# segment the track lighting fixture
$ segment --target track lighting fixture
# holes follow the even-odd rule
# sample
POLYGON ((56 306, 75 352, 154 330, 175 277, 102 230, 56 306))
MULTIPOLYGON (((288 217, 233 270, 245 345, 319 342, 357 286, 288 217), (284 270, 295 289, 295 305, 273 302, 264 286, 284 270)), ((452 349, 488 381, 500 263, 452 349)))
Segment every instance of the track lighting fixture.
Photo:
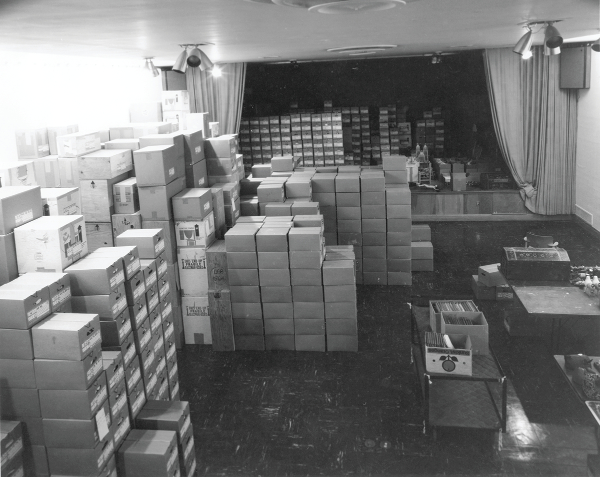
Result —
POLYGON ((172 70, 184 74, 188 66, 193 68, 198 67, 203 71, 208 69, 212 69, 214 65, 205 53, 197 47, 208 43, 202 43, 200 44, 185 44, 179 45, 184 49, 175 61, 172 70), (188 48, 193 48, 188 52, 188 48))
POLYGON ((153 63, 152 59, 154 58, 152 57, 148 57, 146 58, 145 59, 145 69, 149 71, 151 73, 153 77, 156 77, 160 75, 160 72, 153 63))
POLYGON ((554 25, 553 24, 562 20, 553 20, 551 21, 536 21, 527 23, 525 27, 528 31, 522 36, 514 47, 513 52, 519 54, 523 59, 527 59, 533 56, 532 50, 533 39, 533 35, 541 31, 545 26, 544 47, 544 55, 548 56, 553 55, 557 55, 561 52, 560 47, 564 40, 554 25), (543 25, 538 31, 533 32, 531 27, 535 25, 543 25))

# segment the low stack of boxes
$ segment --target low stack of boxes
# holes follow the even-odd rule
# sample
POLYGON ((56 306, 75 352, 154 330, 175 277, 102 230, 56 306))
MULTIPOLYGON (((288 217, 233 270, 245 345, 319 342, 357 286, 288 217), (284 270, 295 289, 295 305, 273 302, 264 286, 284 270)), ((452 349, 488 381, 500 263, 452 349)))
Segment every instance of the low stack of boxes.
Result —
POLYGON ((180 278, 180 283, 185 343, 190 344, 211 344, 210 316, 208 312, 208 280, 206 258, 206 249, 215 239, 215 228, 211 189, 186 189, 172 199, 173 210, 176 224, 177 254, 178 273, 180 278))
POLYGON ((77 157, 77 163, 79 174, 79 184, 82 203, 82 212, 85 217, 89 251, 93 251, 98 248, 113 245, 112 216, 115 212, 113 186, 127 179, 129 172, 133 170, 132 153, 130 149, 102 149, 77 157))
POLYGON ((514 293, 511 287, 503 275, 500 270, 500 263, 483 265, 478 268, 478 275, 472 275, 472 280, 471 285, 476 298, 480 300, 511 301, 514 299, 514 293))

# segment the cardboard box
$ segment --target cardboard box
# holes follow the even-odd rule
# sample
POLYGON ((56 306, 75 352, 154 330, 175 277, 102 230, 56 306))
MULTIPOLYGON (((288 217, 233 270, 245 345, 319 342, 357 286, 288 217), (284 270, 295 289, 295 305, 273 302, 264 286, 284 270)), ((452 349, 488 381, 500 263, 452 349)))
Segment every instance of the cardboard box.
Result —
POLYGON ((79 187, 79 181, 78 159, 75 157, 57 157, 58 166, 60 187, 79 187))
POLYGON ((116 246, 136 246, 138 249, 139 257, 143 259, 154 259, 160 255, 165 249, 165 244, 164 235, 162 229, 132 229, 122 233, 116 239, 116 246))
MULTIPOLYGON (((256 235, 260 227, 248 226, 238 226, 229 230, 225 235, 225 242, 229 261, 229 252, 256 252, 256 235)), ((248 267, 236 267, 230 265, 230 268, 250 268, 248 267)))
POLYGON ((142 229, 142 219, 141 212, 140 211, 130 214, 112 214, 112 220, 113 240, 116 241, 116 237, 122 233, 127 230, 134 229, 142 229))
POLYGON ((131 138, 123 138, 119 139, 115 139, 104 143, 104 149, 128 149, 132 151, 138 150, 140 148, 139 139, 131 138))
POLYGON ((277 202, 285 202, 284 184, 280 183, 267 183, 263 182, 257 189, 257 195, 260 203, 277 202))
POLYGON ((324 259, 324 255, 322 251, 290 251, 289 255, 290 267, 292 269, 298 268, 303 269, 321 269, 322 264, 324 259))
POLYGON ((291 212, 291 208, 292 202, 272 202, 264 204, 264 210, 266 216, 288 216, 292 215, 291 212))
MULTIPOLYGON (((132 321, 135 317, 129 309, 134 307, 129 307, 125 310, 113 320, 104 318, 100 321, 100 326, 102 341, 103 346, 120 346, 125 340, 132 330, 132 321)), ((144 300, 143 304, 144 312, 147 314, 144 300)))
POLYGON ((257 252, 258 260, 258 269, 289 269, 289 265, 288 252, 257 252))
POLYGON ((163 475, 180 475, 180 465, 177 447, 177 442, 175 433, 164 432, 161 434, 169 437, 159 439, 155 437, 150 440, 125 440, 118 452, 117 456, 118 466, 120 470, 124 475, 133 476, 140 476, 157 477, 163 475))
POLYGON ((415 242, 411 244, 411 251, 413 259, 426 260, 433 260, 433 246, 431 242, 415 242))
POLYGON ((506 281, 500 271, 500 263, 495 263, 495 264, 479 266, 478 271, 478 282, 487 287, 494 287, 498 285, 502 285, 506 283, 506 281))
POLYGON ((100 339, 90 349, 89 353, 80 360, 52 359, 47 359, 35 358, 34 365, 37 385, 39 389, 63 389, 84 390, 88 389, 95 380, 103 373, 103 369, 100 345, 100 339))
POLYGON ((56 216, 57 215, 76 215, 81 214, 81 202, 78 188, 41 188, 41 196, 44 209, 44 215, 56 216))
POLYGON ((164 121, 162 122, 134 123, 132 124, 133 130, 133 138, 139 139, 140 138, 152 134, 168 134, 172 132, 172 123, 164 121))
POLYGON ((80 179, 112 179, 125 173, 133 170, 132 150, 128 149, 103 149, 78 157, 78 161, 79 175, 80 179))
POLYGON ((189 92, 186 90, 173 90, 169 91, 162 91, 162 111, 190 111, 190 105, 189 92))
POLYGON ((174 146, 176 155, 183 158, 185 154, 184 135, 180 132, 172 132, 174 133, 162 134, 151 134, 140 137, 139 142, 140 148, 145 148, 151 146, 174 146))
POLYGON ((182 296, 182 302, 183 324, 185 340, 185 344, 212 344, 212 337, 210 323, 210 315, 207 296, 201 297, 182 296))
MULTIPOLYGON (((184 156, 186 165, 190 165, 195 164, 205 159, 204 146, 204 136, 201 128, 198 130, 193 130, 189 128, 191 120, 195 114, 193 114, 188 117, 188 130, 182 131, 184 139, 184 156)), ((206 113, 202 114, 206 116, 206 113)))
POLYGON ((42 216, 42 207, 41 190, 38 186, 24 187, 0 187, 0 234, 5 235, 12 233, 14 229, 38 218, 42 216))
POLYGON ((98 295, 76 296, 72 297, 71 302, 73 311, 77 313, 97 313, 101 318, 109 320, 116 319, 127 307, 127 298, 125 292, 124 284, 121 284, 108 295, 98 295))
POLYGON ((14 329, 28 329, 45 318, 50 315, 50 297, 48 287, 43 285, 35 285, 20 287, 11 286, 8 284, 0 289, 0 322, 3 328, 14 329))
POLYGON ((172 197, 173 209, 173 213, 176 220, 201 220, 208 216, 213 211, 212 200, 212 194, 210 189, 204 189, 195 188, 191 189, 186 189, 172 197))
POLYGON ((467 335, 471 338, 472 352, 473 355, 489 355, 488 324, 482 312, 442 312, 440 322, 442 334, 459 335, 467 335), (465 324, 461 321, 467 321, 473 324, 465 324))
POLYGON ((296 351, 315 351, 324 352, 326 348, 325 347, 325 335, 295 335, 295 347, 296 351))
POLYGON ((31 334, 31 330, 0 328, 0 359, 23 359, 21 360, 33 359, 33 347, 31 334))
POLYGON ((178 247, 208 247, 215 240, 214 214, 211 212, 204 220, 192 221, 176 221, 175 224, 176 243, 178 247))
POLYGON ((58 159, 58 156, 46 156, 46 157, 34 160, 33 164, 37 186, 49 188, 56 187, 60 187, 60 171, 58 159))
POLYGON ((178 262, 180 281, 180 286, 182 295, 193 296, 206 296, 208 291, 208 276, 206 258, 206 249, 203 247, 184 247, 178 249, 178 262))
POLYGON ((123 262, 122 258, 113 256, 89 256, 80 260, 76 263, 65 269, 65 273, 70 274, 71 284, 71 291, 74 296, 95 295, 101 295, 110 294, 116 287, 125 282, 125 274, 123 268, 123 262))
POLYGON ((15 136, 17 148, 17 155, 20 160, 27 159, 33 159, 43 157, 50 154, 50 147, 47 128, 39 128, 37 129, 19 130, 15 131, 15 136))
POLYGON ((3 359, 0 359, 0 378, 3 384, 3 387, 10 388, 35 389, 37 388, 35 380, 34 364, 34 360, 3 359))
POLYGON ((447 335, 453 344, 453 348, 449 348, 444 345, 438 345, 437 343, 443 343, 443 334, 437 333, 425 332, 425 362, 426 370, 433 373, 461 375, 472 376, 472 349, 471 340, 468 335, 454 334, 447 335))
POLYGON ((225 135, 215 138, 205 138, 205 154, 206 158, 234 158, 237 152, 236 138, 232 135, 225 135))
POLYGON ((128 178, 126 173, 111 179, 106 180, 102 179, 92 180, 87 179, 79 181, 80 195, 81 197, 82 211, 88 221, 101 222, 110 223, 111 216, 114 212, 113 185, 128 178))
POLYGON ((99 377, 93 382, 89 389, 85 390, 39 390, 42 417, 49 419, 92 419, 97 412, 108 398, 106 379, 105 373, 101 373, 99 377))
POLYGON ((0 262, 7 264, 3 267, 0 267, 0 286, 18 277, 16 250, 13 233, 6 235, 0 235, 0 262))
POLYGON ((48 466, 52 475, 98 475, 109 462, 115 450, 113 439, 108 439, 105 443, 101 442, 93 449, 53 448, 47 448, 48 466))
POLYGON ((323 262, 323 285, 352 285, 356 283, 354 261, 350 260, 340 260, 338 261, 327 261, 323 262))
POLYGON ((327 351, 335 351, 358 352, 358 337, 349 335, 339 335, 327 334, 327 351))
POLYGON ((412 242, 431 242, 431 229, 429 225, 425 224, 414 224, 411 229, 412 235, 412 242))
MULTIPOLYGON (((259 270, 260 274, 260 279, 258 284, 262 287, 288 286, 292 286, 291 285, 289 268, 274 269, 263 269, 265 268, 259 270)), ((253 283, 247 282, 248 285, 255 284, 253 283)), ((241 271, 251 271, 249 270, 238 270, 241 271)), ((257 274, 257 280, 258 278, 258 272, 257 274)), ((259 260, 260 262, 260 255, 259 260)))
POLYGON ((300 228, 291 228, 288 235, 289 245, 289 251, 321 251, 323 246, 323 242, 322 229, 315 227, 304 227, 300 228))
MULTIPOLYGON (((284 286, 278 286, 276 287, 260 287, 260 297, 263 304, 268 303, 292 303, 292 288, 284 286)), ((243 288, 242 286, 237 288, 243 288)), ((292 315, 288 315, 291 317, 292 315)))
MULTIPOLYGON (((260 291, 258 286, 230 286, 231 295, 231 299, 232 303, 261 303, 261 298, 260 291)), ((290 294, 291 297, 291 291, 290 294)))
MULTIPOLYGON (((10 417, 16 417, 24 421, 22 418, 41 418, 41 414, 39 398, 39 394, 37 389, 26 389, 3 387, 0 391, 0 403, 2 406, 2 413, 3 419, 10 417)), ((24 422, 25 427, 24 431, 25 435, 25 441, 29 440, 27 435, 29 430, 26 422, 24 422)), ((4 425, 5 421, 2 421, 2 429, 1 434, 5 432, 4 425)), ((36 431, 32 429, 32 434, 36 431)))
POLYGON ((139 198, 136 178, 130 178, 113 185, 114 209, 117 214, 132 214, 138 211, 140 207, 139 202, 139 198))
POLYGON ((441 328, 441 312, 446 311, 450 312, 457 311, 479 311, 473 300, 430 300, 429 304, 430 320, 430 326, 433 332, 440 332, 441 328))
POLYGON ((25 162, 21 161, 11 161, 7 162, 3 162, 0 166, 0 183, 3 186, 35 186, 39 185, 36 178, 34 162, 30 161, 25 162))
POLYGON ((205 160, 203 160, 190 165, 186 164, 185 168, 186 188, 204 188, 208 187, 208 179, 207 164, 205 160))
POLYGON ((160 220, 164 221, 173 220, 173 215, 171 202, 171 198, 180 192, 185 188, 185 178, 181 177, 174 180, 167 185, 143 187, 139 187, 138 190, 140 201, 140 208, 143 220, 160 220))
POLYGON ((43 322, 33 326, 32 333, 34 355, 36 359, 63 360, 71 360, 80 361, 95 351, 101 342, 100 324, 98 315, 94 314, 64 313, 59 313, 52 315, 43 322))
POLYGON ((57 148, 57 154, 62 157, 78 157, 101 149, 101 138, 99 130, 94 132, 77 132, 65 135, 57 136, 56 140, 57 148))
POLYGON ((294 268, 290 269, 291 279, 291 284, 294 286, 300 286, 304 285, 308 286, 315 285, 322 285, 322 277, 320 267, 318 269, 304 269, 294 268))
POLYGON ((178 156, 175 146, 161 145, 156 146, 150 146, 134 151, 133 156, 138 186, 142 187, 166 185, 178 178, 184 177, 185 173, 185 166, 183 156, 178 156))
POLYGON ((232 315, 233 319, 245 319, 262 320, 263 315, 262 308, 260 303, 236 303, 232 302, 232 315))

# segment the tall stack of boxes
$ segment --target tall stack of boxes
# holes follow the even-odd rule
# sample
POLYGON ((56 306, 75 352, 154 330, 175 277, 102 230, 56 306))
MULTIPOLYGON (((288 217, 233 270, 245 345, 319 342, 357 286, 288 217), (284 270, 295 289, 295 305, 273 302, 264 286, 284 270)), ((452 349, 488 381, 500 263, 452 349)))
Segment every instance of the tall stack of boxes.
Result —
POLYGON ((317 173, 311 177, 312 198, 316 202, 318 202, 320 211, 324 218, 324 237, 327 245, 333 245, 338 243, 337 211, 335 181, 336 173, 317 173))
MULTIPOLYGON (((360 194, 362 229, 362 249, 354 249, 358 259, 362 258, 362 267, 358 272, 362 271, 362 283, 369 285, 387 285, 387 251, 385 193, 385 178, 383 172, 379 170, 363 170, 360 176, 360 194)), ((343 175, 339 173, 338 178, 343 175)))
MULTIPOLYGON (((358 273, 362 274, 363 270, 361 266, 362 258, 363 237, 362 232, 362 214, 360 186, 360 177, 358 173, 351 172, 336 175, 334 180, 335 182, 335 195, 337 222, 337 243, 341 245, 351 245, 355 247, 357 262, 359 268, 358 273)), ((326 221, 328 217, 324 214, 326 221)))
POLYGON ((177 90, 173 91, 162 91, 162 120, 171 124, 172 131, 180 131, 188 129, 188 121, 190 113, 190 103, 189 92, 184 90, 177 90))
POLYGON ((208 312, 208 279, 206 259, 206 249, 215 239, 215 229, 212 196, 211 189, 186 189, 172 199, 176 228, 178 274, 180 278, 180 282, 185 340, 186 344, 211 344, 210 316, 208 312))
POLYGON ((78 157, 79 181, 82 204, 82 212, 86 221, 86 230, 88 237, 90 252, 100 247, 113 245, 112 216, 115 212, 113 186, 127 179, 129 172, 133 170, 132 153, 130 149, 101 149, 78 157))

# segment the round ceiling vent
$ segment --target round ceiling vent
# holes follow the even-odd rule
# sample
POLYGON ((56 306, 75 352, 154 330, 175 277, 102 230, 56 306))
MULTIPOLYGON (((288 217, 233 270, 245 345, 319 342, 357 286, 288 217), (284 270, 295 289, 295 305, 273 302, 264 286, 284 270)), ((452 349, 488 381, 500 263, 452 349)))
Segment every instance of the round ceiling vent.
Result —
POLYGON ((355 14, 386 10, 393 8, 399 5, 404 5, 407 3, 403 0, 339 0, 336 1, 313 6, 308 9, 311 12, 315 12, 325 14, 355 14))

